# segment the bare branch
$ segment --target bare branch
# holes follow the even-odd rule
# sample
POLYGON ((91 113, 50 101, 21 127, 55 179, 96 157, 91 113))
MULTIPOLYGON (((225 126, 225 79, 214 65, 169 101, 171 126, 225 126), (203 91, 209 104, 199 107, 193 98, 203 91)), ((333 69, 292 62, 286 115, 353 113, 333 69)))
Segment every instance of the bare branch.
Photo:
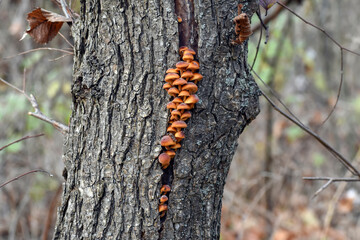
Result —
POLYGON ((256 13, 259 19, 262 26, 265 30, 265 44, 267 44, 269 37, 269 30, 268 26, 264 23, 261 17, 260 10, 256 11, 256 13))
POLYGON ((1 78, 0 77, 0 81, 14 89, 19 92, 26 97, 31 104, 35 111, 36 112, 29 112, 28 115, 30 115, 42 120, 53 125, 55 128, 63 134, 67 133, 69 129, 67 126, 52 119, 51 119, 43 114, 40 110, 39 106, 35 98, 32 94, 28 95, 22 90, 11 84, 5 80, 1 78))
POLYGON ((53 59, 48 60, 51 62, 59 60, 68 56, 71 56, 73 54, 65 54, 61 56, 53 59))
POLYGON ((322 28, 308 21, 304 18, 302 17, 294 11, 288 7, 284 4, 279 1, 275 2, 293 14, 305 23, 320 31, 326 36, 335 44, 341 49, 342 49, 355 55, 360 56, 360 53, 354 51, 344 47, 337 41, 328 33, 322 28))
POLYGON ((256 62, 257 57, 259 50, 261 42, 262 36, 262 27, 260 30, 260 34, 258 42, 256 49, 256 50, 255 56, 250 70, 251 72, 256 62))
POLYGON ((1 151, 6 148, 12 145, 13 144, 20 142, 27 139, 39 137, 45 135, 43 134, 44 133, 30 136, 26 136, 16 140, 0 148, 0 152, 1 151))
POLYGON ((328 115, 325 119, 321 124, 320 126, 322 126, 330 117, 334 111, 337 105, 339 99, 342 86, 343 82, 343 73, 344 75, 343 66, 343 50, 344 50, 355 55, 360 56, 360 53, 354 51, 344 47, 337 41, 327 32, 322 28, 308 21, 304 18, 302 17, 294 11, 286 6, 286 4, 284 4, 279 1, 275 2, 290 12, 301 20, 306 24, 320 31, 336 45, 340 48, 341 54, 341 62, 340 85, 338 89, 337 98, 335 103, 328 115))
POLYGON ((4 59, 9 59, 19 56, 27 54, 33 52, 41 50, 56 51, 66 53, 66 54, 73 55, 73 52, 72 52, 62 49, 54 48, 50 48, 42 47, 40 48, 33 49, 26 51, 25 51, 15 55, 3 58, 4 59))
MULTIPOLYGON (((360 177, 360 172, 344 157, 341 153, 336 150, 322 138, 314 132, 308 127, 283 111, 263 92, 262 93, 262 94, 268 102, 272 105, 275 110, 292 122, 298 126, 314 138, 322 145, 337 159, 349 170, 352 174, 360 177)), ((253 71, 258 78, 264 83, 262 84, 266 84, 254 70, 253 71)))
POLYGON ((60 33, 62 32, 57 33, 69 44, 73 49, 74 47, 66 37, 62 34, 60 33))
POLYGON ((356 182, 360 181, 360 178, 342 178, 324 177, 303 177, 303 180, 308 180, 319 181, 317 180, 323 181, 327 181, 322 187, 318 189, 312 197, 313 198, 314 198, 327 188, 329 185, 335 182, 356 182))
POLYGON ((53 175, 46 171, 41 169, 36 169, 31 171, 30 171, 20 175, 16 177, 11 179, 0 185, 0 188, 4 187, 6 185, 23 177, 29 174, 38 172, 42 172, 47 174, 51 177, 53 177, 53 175))

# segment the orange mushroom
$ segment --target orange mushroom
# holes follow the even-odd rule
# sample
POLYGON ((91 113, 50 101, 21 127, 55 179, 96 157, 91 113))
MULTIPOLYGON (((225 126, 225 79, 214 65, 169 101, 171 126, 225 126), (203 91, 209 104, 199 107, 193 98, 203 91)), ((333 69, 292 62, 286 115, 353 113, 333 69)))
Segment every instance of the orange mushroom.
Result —
POLYGON ((173 87, 169 89, 168 92, 169 95, 175 97, 179 94, 179 92, 178 88, 174 87, 173 87))
POLYGON ((162 195, 166 194, 171 191, 171 189, 169 185, 162 185, 161 190, 160 188, 160 192, 162 195))
POLYGON ((181 115, 180 120, 185 121, 191 117, 191 113, 188 111, 185 112, 181 115))
POLYGON ((169 155, 165 153, 162 153, 160 154, 158 159, 163 168, 164 169, 165 169, 169 166, 171 159, 169 155))
POLYGON ((166 202, 168 201, 168 197, 166 195, 162 195, 160 198, 160 204, 162 205, 166 202))
POLYGON ((183 121, 179 120, 181 121, 177 121, 173 122, 171 126, 179 130, 182 128, 186 128, 187 126, 187 124, 183 121))
POLYGON ((192 82, 188 82, 185 86, 182 87, 182 90, 186 90, 190 92, 190 93, 194 93, 197 92, 198 88, 197 85, 192 82))
POLYGON ((160 141, 161 146, 165 147, 173 145, 177 144, 176 143, 169 135, 166 135, 162 137, 161 142, 160 141))
POLYGON ((167 209, 168 211, 168 206, 164 204, 163 205, 159 205, 159 209, 160 217, 164 217, 166 213, 167 209))
POLYGON ((194 56, 192 54, 188 53, 186 52, 188 51, 185 51, 182 57, 183 60, 187 62, 192 62, 190 61, 194 60, 194 56))
POLYGON ((175 151, 171 150, 166 151, 166 153, 172 158, 174 158, 176 154, 175 155, 175 151))
POLYGON ((185 138, 185 135, 183 131, 178 131, 180 132, 176 132, 175 137, 176 138, 178 142, 185 138))
POLYGON ((180 77, 177 73, 168 73, 165 77, 165 81, 170 83, 176 79, 180 77))
POLYGON ((176 73, 177 75, 178 71, 179 70, 171 68, 167 70, 166 73, 176 73))

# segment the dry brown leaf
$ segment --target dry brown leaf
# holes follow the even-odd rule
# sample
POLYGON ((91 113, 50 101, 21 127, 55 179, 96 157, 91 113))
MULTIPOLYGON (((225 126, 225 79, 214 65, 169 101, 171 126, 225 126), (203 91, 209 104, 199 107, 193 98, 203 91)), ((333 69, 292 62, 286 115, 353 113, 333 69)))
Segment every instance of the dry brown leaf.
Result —
POLYGON ((276 240, 291 240, 295 239, 295 234, 289 231, 281 229, 280 229, 275 232, 274 237, 273 239, 276 240))
POLYGON ((61 15, 39 8, 38 8, 27 14, 28 15, 27 19, 31 28, 25 32, 33 37, 36 42, 42 44, 48 43, 50 41, 56 36, 62 26, 64 22, 71 22, 71 19, 65 17, 61 15))

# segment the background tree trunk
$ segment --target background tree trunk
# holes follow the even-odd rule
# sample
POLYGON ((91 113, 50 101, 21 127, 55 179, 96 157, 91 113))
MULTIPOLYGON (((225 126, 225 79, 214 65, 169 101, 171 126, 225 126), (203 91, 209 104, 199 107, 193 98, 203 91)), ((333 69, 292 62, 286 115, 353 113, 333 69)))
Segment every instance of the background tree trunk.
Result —
MULTIPOLYGON (((83 1, 79 20, 73 27, 75 42, 74 82, 72 87, 73 101, 73 112, 70 125, 70 132, 66 138, 64 147, 65 179, 63 198, 58 214, 54 239, 219 239, 220 232, 221 200, 226 177, 239 135, 245 127, 259 112, 258 100, 259 92, 247 68, 247 45, 233 46, 229 43, 235 38, 232 19, 237 15, 237 0, 155 1, 110 1, 90 0, 83 1), (166 131, 168 116, 166 105, 169 97, 162 88, 164 75, 167 68, 174 67, 179 58, 178 54, 179 40, 195 48, 200 64, 200 71, 204 78, 199 84, 198 95, 200 99, 185 130, 186 139, 182 140, 182 148, 177 153, 172 166, 172 189, 169 199, 169 209, 165 221, 161 224, 158 212, 162 171, 157 159, 161 149, 159 141, 166 131), (185 24, 191 24, 190 37, 183 36, 185 30, 178 31, 177 15, 174 10, 180 11, 185 24)), ((258 8, 255 0, 244 4, 249 16, 258 8)))

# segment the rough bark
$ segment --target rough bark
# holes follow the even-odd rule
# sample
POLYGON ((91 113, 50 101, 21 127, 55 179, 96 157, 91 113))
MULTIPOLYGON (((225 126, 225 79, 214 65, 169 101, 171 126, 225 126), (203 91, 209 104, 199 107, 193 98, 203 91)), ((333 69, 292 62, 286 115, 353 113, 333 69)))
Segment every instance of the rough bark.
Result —
MULTIPOLYGON (((158 212, 162 171, 157 157, 161 150, 159 142, 167 127, 168 113, 165 106, 169 98, 162 88, 164 74, 167 68, 173 67, 178 60, 179 34, 175 3, 179 1, 157 0, 131 1, 90 0, 82 2, 81 17, 74 27, 75 53, 72 114, 69 133, 64 144, 65 180, 63 198, 58 214, 54 239, 219 239, 220 232, 221 200, 225 181, 236 146, 238 136, 259 111, 258 99, 259 93, 247 66, 247 45, 232 46, 230 41, 235 38, 232 20, 237 13, 237 0, 199 0, 189 1, 192 19, 196 21, 194 32, 198 35, 188 42, 197 50, 200 70, 205 78, 199 84, 198 96, 201 100, 196 106, 185 130, 186 138, 172 165, 172 189, 169 201, 169 209, 165 221, 161 224, 158 212)), ((257 7, 256 1, 250 1, 245 6, 250 15, 257 7)))

